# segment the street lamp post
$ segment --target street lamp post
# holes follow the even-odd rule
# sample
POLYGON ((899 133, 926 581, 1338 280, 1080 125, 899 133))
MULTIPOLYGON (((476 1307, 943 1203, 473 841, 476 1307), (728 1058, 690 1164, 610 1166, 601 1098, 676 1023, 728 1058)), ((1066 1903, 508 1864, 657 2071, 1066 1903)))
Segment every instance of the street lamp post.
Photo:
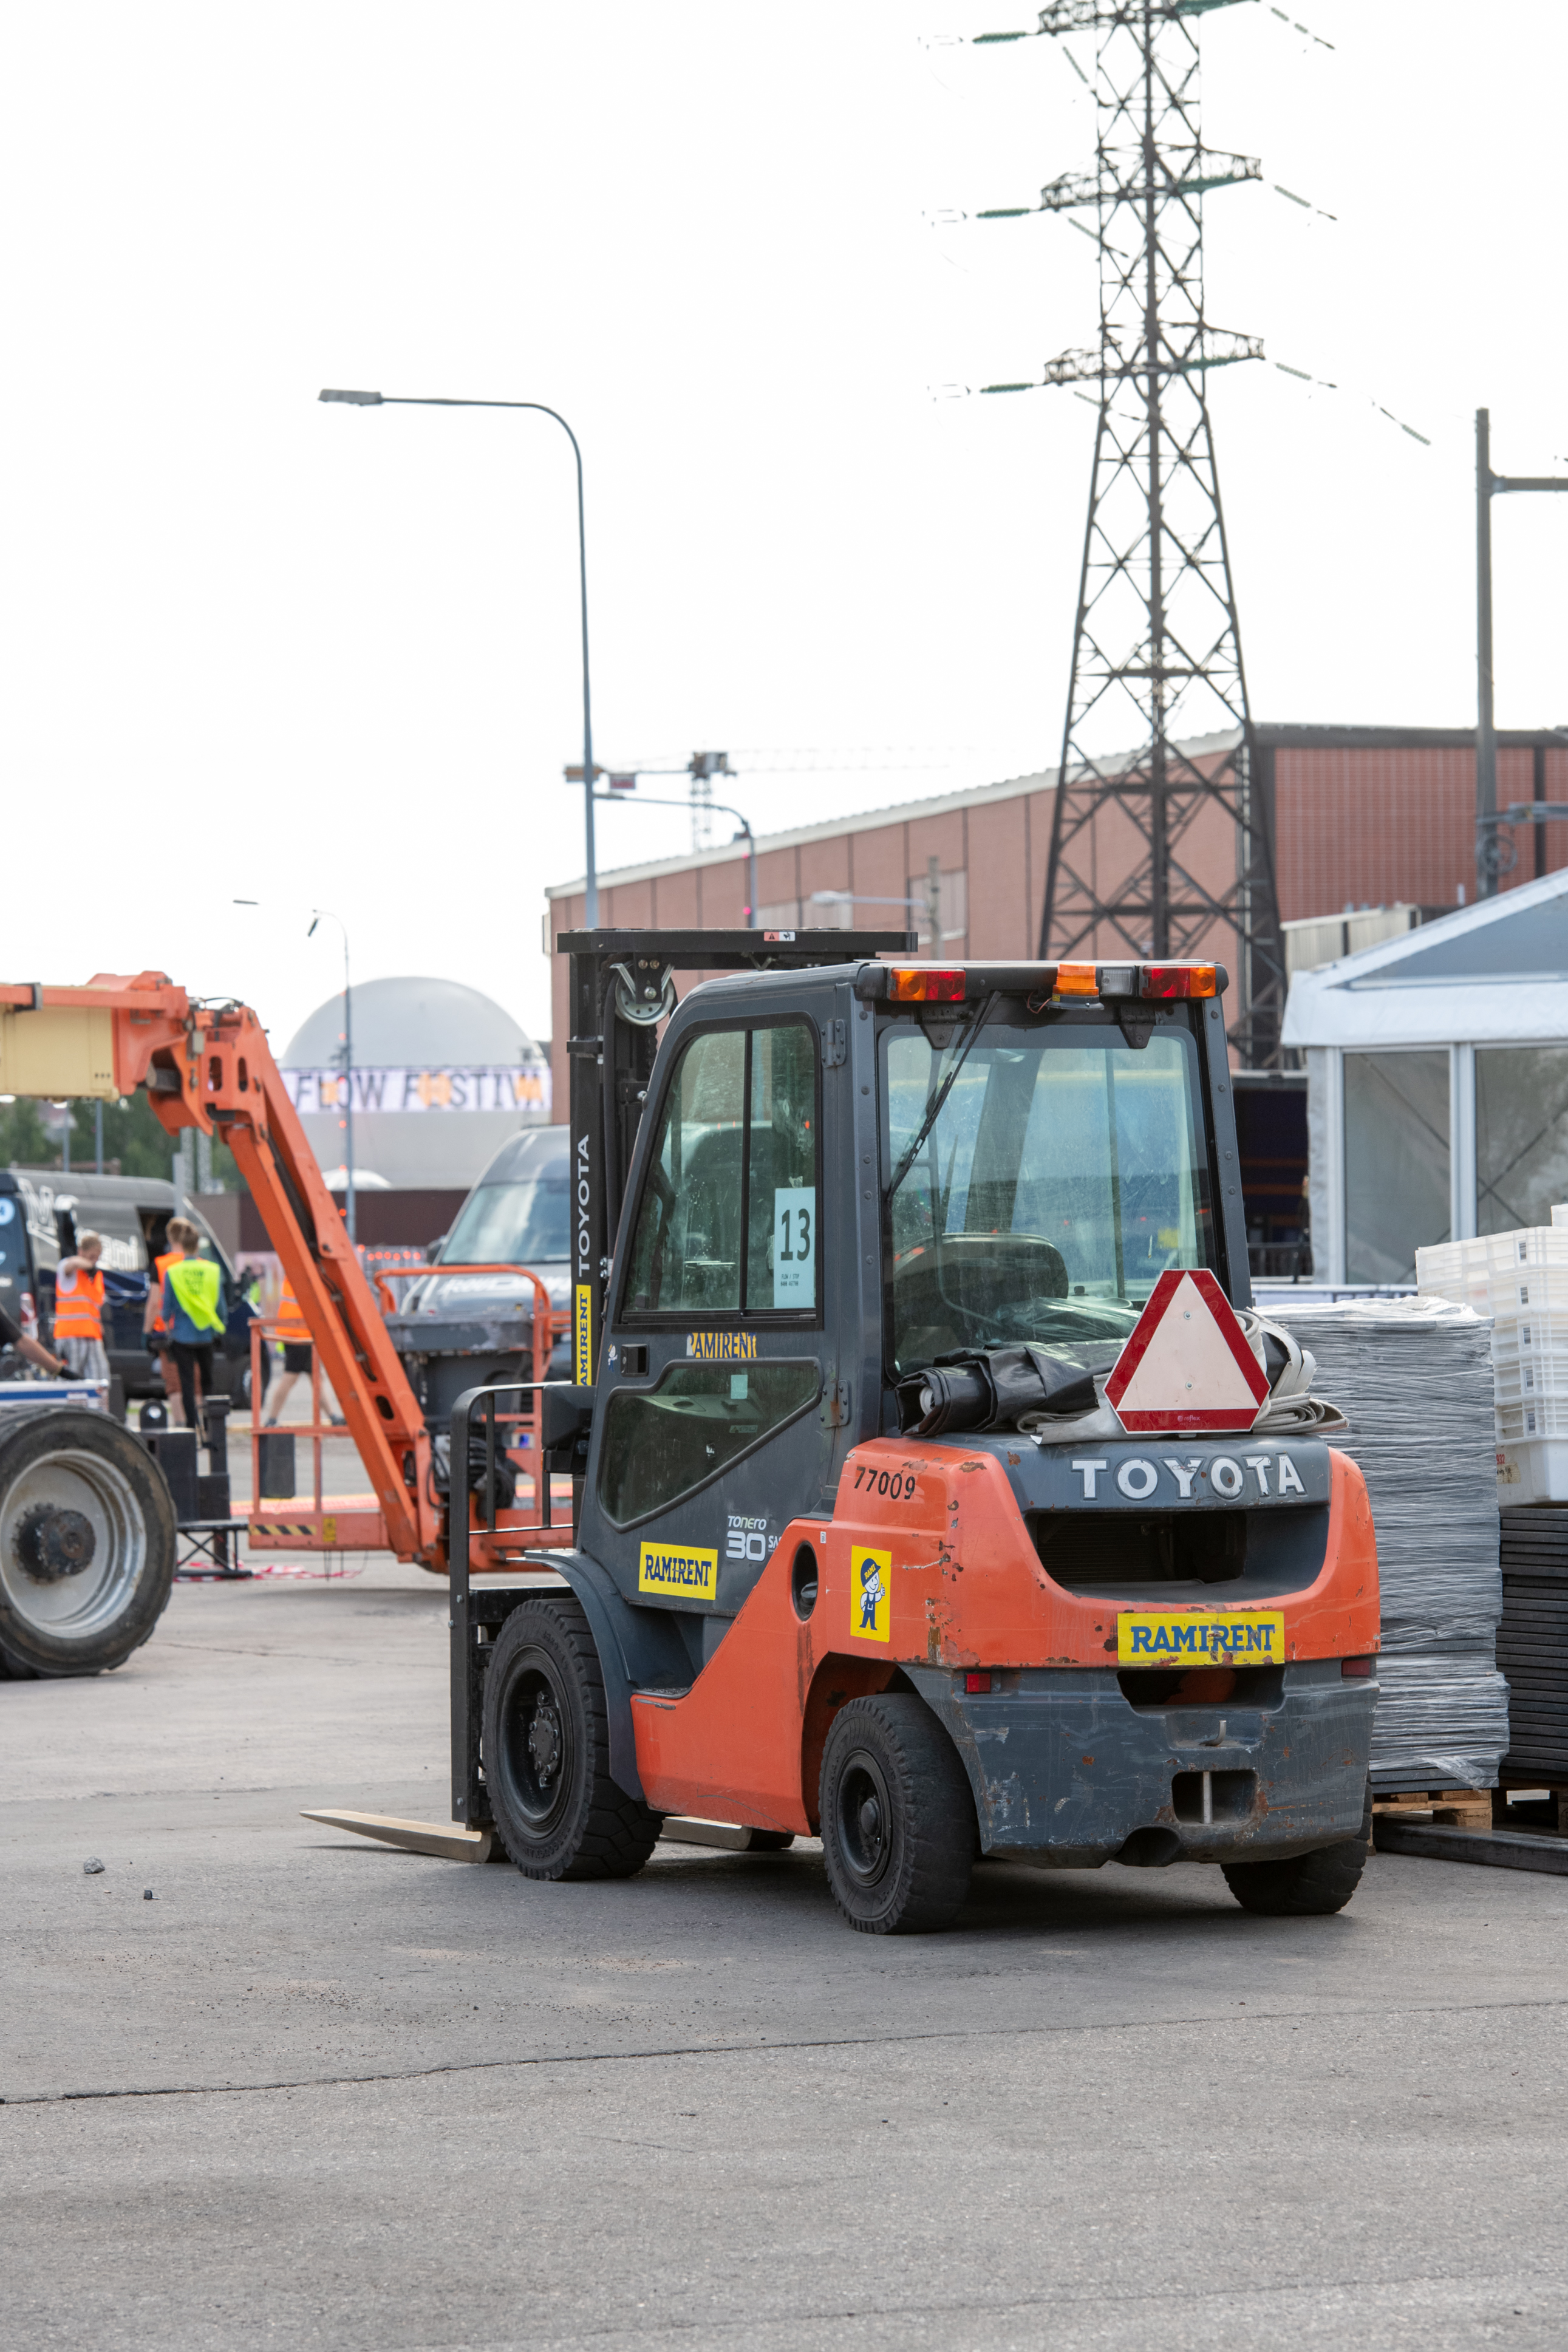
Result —
MULTIPOLYGON (((731 815, 739 826, 746 843, 747 874, 745 916, 745 928, 755 928, 755 841, 749 822, 739 810, 728 804, 714 803, 709 800, 702 805, 715 812, 731 815)), ((645 797, 639 793, 634 801, 628 793, 599 793, 593 797, 606 804, 689 808, 692 803, 662 797, 645 797)))
POLYGON ((351 1244, 357 1243, 354 1169, 353 1086, 353 1064, 352 1029, 352 987, 349 939, 342 919, 331 910, 315 909, 306 937, 312 937, 321 919, 336 922, 342 936, 344 973, 345 1223, 351 1244))
POLYGON ((322 389, 319 401, 363 406, 391 404, 426 405, 447 408, 487 408, 528 411, 547 415, 562 427, 570 441, 575 462, 579 536, 584 802, 585 814, 585 927, 597 928, 598 913, 593 789, 595 776, 592 731, 583 460, 580 446, 571 425, 560 413, 544 404, 533 402, 417 396, 384 395, 379 392, 322 389))
POLYGON ((1476 411, 1478 682, 1476 848, 1477 896, 1481 899, 1496 894, 1500 857, 1499 825, 1510 819, 1499 815, 1497 795, 1497 753, 1494 715, 1493 635, 1491 538, 1491 500, 1497 495, 1518 492, 1568 493, 1568 478, 1511 478, 1493 473, 1489 457, 1489 412, 1485 408, 1476 411))

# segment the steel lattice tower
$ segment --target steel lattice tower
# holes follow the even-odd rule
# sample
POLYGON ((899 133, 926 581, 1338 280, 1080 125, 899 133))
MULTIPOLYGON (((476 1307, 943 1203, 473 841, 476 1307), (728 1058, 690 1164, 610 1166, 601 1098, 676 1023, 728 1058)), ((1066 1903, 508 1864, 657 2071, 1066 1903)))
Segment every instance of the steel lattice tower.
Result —
POLYGON ((1207 190, 1260 177, 1258 161, 1205 148, 1198 126, 1199 54, 1191 20, 1227 0, 1057 0, 1039 14, 1040 35, 1098 34, 1096 170, 1062 177, 1041 191, 1040 211, 1090 210, 1098 224, 1100 328, 1098 350, 1066 352, 1045 368, 1044 384, 1099 383, 1099 415, 1040 943, 1041 957, 1225 955, 1235 940, 1237 998, 1231 1035, 1247 1064, 1276 1061, 1285 986, 1268 812, 1261 803, 1205 386, 1208 370, 1263 355, 1258 341, 1210 327, 1204 313, 1201 205, 1207 190), (1215 822, 1235 838, 1234 881, 1215 887, 1215 822), (1213 751, 1183 751, 1177 739, 1231 736, 1213 751))

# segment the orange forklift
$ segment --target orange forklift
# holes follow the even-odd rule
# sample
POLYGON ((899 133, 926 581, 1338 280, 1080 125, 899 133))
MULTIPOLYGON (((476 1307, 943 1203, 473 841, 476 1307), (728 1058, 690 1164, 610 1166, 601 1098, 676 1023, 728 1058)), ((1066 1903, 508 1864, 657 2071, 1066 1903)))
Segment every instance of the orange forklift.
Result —
POLYGON ((737 1825, 761 1844, 820 1833, 831 1889, 848 1924, 869 1933, 937 1928, 954 1917, 981 1854, 1050 1868, 1215 1863, 1247 1908, 1295 1915, 1338 1910, 1353 1893, 1370 1842, 1368 1762, 1379 1633, 1375 1546, 1364 1488, 1293 1340, 1252 1312, 1218 966, 1189 963, 920 965, 897 935, 604 931, 570 936, 574 1382, 535 1380, 468 1390, 443 1433, 428 1428, 249 1011, 193 1003, 156 974, 71 991, 0 990, 0 1072, 19 1022, 53 1094, 146 1084, 165 1126, 217 1125, 259 1203, 374 1489, 346 1544, 378 1542, 452 1577, 452 1814, 537 1878, 620 1877, 641 1867, 670 1814, 737 1825), (551 1474, 572 1474, 571 1520, 554 1518, 551 1474), (675 1003, 677 972, 717 974, 675 1003))

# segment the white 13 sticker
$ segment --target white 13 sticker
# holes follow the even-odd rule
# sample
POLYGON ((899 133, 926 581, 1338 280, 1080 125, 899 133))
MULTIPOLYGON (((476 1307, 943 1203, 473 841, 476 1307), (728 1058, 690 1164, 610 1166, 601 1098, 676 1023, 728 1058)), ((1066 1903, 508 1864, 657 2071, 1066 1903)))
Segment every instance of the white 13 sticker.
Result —
POLYGON ((815 1188, 775 1188, 773 1219, 773 1307, 810 1307, 816 1305, 815 1284, 816 1208, 815 1188))

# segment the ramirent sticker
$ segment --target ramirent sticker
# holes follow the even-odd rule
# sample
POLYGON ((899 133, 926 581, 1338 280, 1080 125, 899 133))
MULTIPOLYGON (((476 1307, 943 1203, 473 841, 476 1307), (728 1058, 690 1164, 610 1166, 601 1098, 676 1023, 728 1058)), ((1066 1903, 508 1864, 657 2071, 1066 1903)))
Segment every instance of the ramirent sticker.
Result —
POLYGON ((1118 1617, 1118 1664, 1146 1666, 1273 1664, 1286 1662, 1283 1612, 1227 1612, 1211 1617, 1178 1612, 1124 1612, 1118 1617))
POLYGON ((580 1385, 591 1385, 593 1379, 592 1354, 592 1285, 577 1284, 574 1289, 574 1382, 580 1385))
POLYGON ((753 1360, 758 1356, 756 1334, 728 1331, 710 1331, 688 1334, 686 1352, 688 1357, 715 1360, 753 1360))
POLYGON ((712 1601, 717 1598, 718 1550, 646 1543, 640 1547, 639 1591, 686 1599, 712 1601))

